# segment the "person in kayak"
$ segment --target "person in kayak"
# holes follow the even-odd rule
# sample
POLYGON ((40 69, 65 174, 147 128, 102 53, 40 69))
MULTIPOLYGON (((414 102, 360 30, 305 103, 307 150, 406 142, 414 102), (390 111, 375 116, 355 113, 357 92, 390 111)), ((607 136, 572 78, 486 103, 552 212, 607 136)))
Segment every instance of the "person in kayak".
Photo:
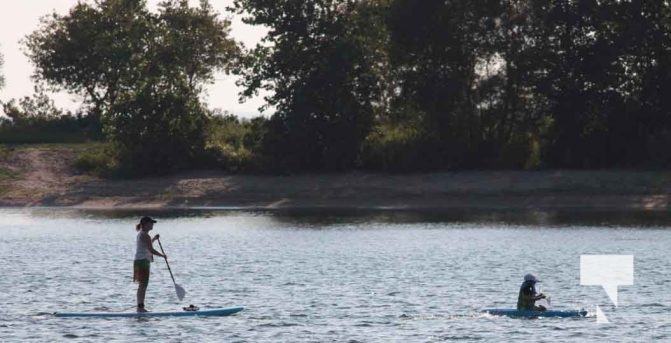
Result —
POLYGON ((150 269, 150 264, 153 260, 154 255, 160 256, 165 258, 167 257, 153 248, 152 242, 159 238, 159 234, 155 235, 153 239, 150 238, 149 233, 153 228, 153 225, 158 221, 146 216, 141 218, 140 223, 136 225, 136 231, 138 231, 136 242, 136 251, 134 263, 134 281, 139 284, 137 292, 137 312, 148 312, 145 307, 144 301, 149 279, 150 269))
POLYGON ((524 277, 524 281, 521 286, 519 292, 517 306, 517 310, 527 310, 544 311, 547 309, 541 305, 536 306, 535 303, 538 300, 547 298, 544 294, 537 294, 535 287, 535 283, 540 282, 533 274, 526 274, 524 277))

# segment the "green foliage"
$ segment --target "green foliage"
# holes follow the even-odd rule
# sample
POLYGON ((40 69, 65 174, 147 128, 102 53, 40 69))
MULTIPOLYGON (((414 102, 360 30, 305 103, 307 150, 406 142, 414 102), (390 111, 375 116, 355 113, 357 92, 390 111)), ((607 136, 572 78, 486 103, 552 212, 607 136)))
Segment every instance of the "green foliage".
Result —
POLYGON ((65 15, 52 14, 41 19, 41 27, 26 38, 27 54, 35 66, 35 77, 54 87, 85 96, 99 114, 104 113, 115 104, 119 94, 128 89, 143 75, 137 71, 152 62, 146 60, 144 48, 151 42, 151 17, 147 10, 145 0, 111 0, 97 2, 93 5, 81 1, 65 15))
POLYGON ((31 97, 27 96, 19 100, 13 99, 6 103, 2 104, 4 113, 10 119, 6 122, 3 122, 3 125, 10 126, 28 126, 53 121, 65 115, 63 111, 57 108, 52 100, 45 94, 43 90, 36 88, 36 93, 31 97))
POLYGON ((421 154, 422 141, 423 139, 419 130, 414 127, 401 124, 383 124, 376 127, 368 136, 362 145, 361 162, 361 167, 365 169, 396 172, 426 170, 430 169, 430 165, 431 159, 421 154))
POLYGON ((398 94, 395 101, 397 107, 414 107, 427 142, 418 153, 432 157, 437 168, 455 168, 488 166, 497 154, 496 148, 511 138, 509 131, 517 128, 502 120, 499 108, 505 106, 502 102, 507 100, 491 93, 500 91, 502 78, 494 73, 478 73, 479 69, 483 69, 492 61, 497 59, 496 22, 501 20, 502 3, 498 1, 473 2, 464 0, 447 2, 431 0, 426 1, 398 0, 392 2, 388 18, 391 37, 391 55, 392 67, 396 69, 399 81, 398 94))
POLYGON ((184 77, 190 90, 195 91, 199 84, 213 81, 214 71, 231 69, 239 54, 239 47, 233 39, 229 38, 230 30, 230 22, 226 20, 220 20, 208 1, 201 1, 200 7, 190 7, 188 1, 182 0, 168 0, 160 3, 156 26, 159 33, 155 39, 161 42, 155 63, 160 61, 164 66, 163 73, 175 73, 175 78, 184 77))
POLYGON ((276 107, 276 112, 268 124, 268 131, 264 138, 263 154, 276 170, 343 170, 353 167, 357 161, 360 145, 371 130, 374 116, 374 102, 380 98, 379 78, 374 69, 375 52, 366 45, 366 34, 373 31, 366 31, 371 21, 360 20, 359 14, 365 11, 368 2, 348 1, 298 1, 287 0, 271 2, 252 0, 235 0, 233 9, 238 13, 249 15, 244 21, 251 24, 268 26, 270 30, 264 41, 265 45, 259 45, 247 55, 244 66, 236 71, 244 76, 241 83, 246 87, 245 96, 254 95, 261 89, 273 91, 267 99, 269 105, 276 107))
POLYGON ((119 167, 114 152, 109 144, 105 143, 89 143, 79 152, 74 164, 75 168, 82 172, 102 176, 116 176, 119 167))
POLYGON ((100 123, 93 117, 86 116, 80 113, 74 114, 63 111, 55 106, 53 102, 41 88, 37 87, 34 95, 30 97, 25 97, 18 100, 13 99, 6 103, 2 103, 2 107, 7 119, 0 121, 0 143, 70 143, 101 139, 100 123))
MULTIPOLYGON (((667 151, 671 129, 671 7, 662 1, 606 1, 330 0, 234 0, 230 11, 245 16, 244 22, 269 28, 262 43, 243 53, 229 36, 230 22, 218 18, 207 1, 191 8, 186 0, 163 1, 155 14, 148 11, 144 0, 101 0, 94 3, 78 3, 67 15, 44 17, 40 28, 26 39, 27 53, 35 64, 37 79, 51 86, 85 96, 93 118, 103 122, 113 151, 109 154, 122 172, 138 175, 203 166, 220 167, 230 171, 336 171, 361 168, 391 171, 405 171, 473 168, 500 168, 670 166, 671 156, 667 151), (199 100, 204 83, 211 82, 217 69, 241 75, 242 99, 267 91, 265 107, 276 110, 274 116, 247 121, 211 114, 199 100)), ((6 138, 9 131, 65 120, 42 98, 4 104, 10 118, 0 122, 0 133, 6 138)), ((83 169, 109 164, 99 152, 82 159, 83 169)))
POLYGON ((258 117, 251 120, 241 120, 234 116, 229 114, 211 116, 207 128, 207 138, 206 149, 210 155, 216 166, 230 172, 241 172, 260 171, 263 169, 262 162, 256 159, 255 156, 259 156, 258 151, 260 148, 265 131, 267 120, 262 117, 258 117))
POLYGON ((194 94, 190 95, 186 85, 156 84, 148 84, 142 89, 117 103, 112 110, 113 114, 106 123, 106 133, 113 143, 118 155, 122 170, 128 175, 142 175, 154 173, 163 174, 194 167, 202 157, 205 146, 205 138, 204 129, 207 118, 207 112, 194 94))
POLYGON ((242 121, 235 116, 227 113, 222 114, 215 114, 210 117, 207 128, 208 144, 213 145, 224 145, 229 146, 236 150, 244 147, 244 139, 250 129, 245 125, 245 121, 242 121))
POLYGON ((526 35, 521 38, 535 43, 521 49, 524 63, 519 63, 526 71, 527 79, 534 88, 535 102, 545 104, 545 114, 552 119, 553 125, 548 131, 542 151, 542 159, 550 166, 590 168, 598 167, 664 164, 663 160, 657 161, 648 143, 651 138, 668 130, 669 107, 661 93, 666 93, 671 66, 665 53, 671 46, 668 23, 671 18, 670 7, 662 2, 622 1, 610 1, 560 2, 531 2, 524 10, 526 35))
POLYGON ((102 0, 91 4, 80 2, 65 16, 55 14, 42 20, 41 27, 26 38, 28 53, 36 68, 36 78, 52 86, 85 96, 93 108, 93 115, 102 117, 105 133, 112 143, 122 171, 132 175, 165 173, 198 165, 204 153, 207 112, 198 98, 203 84, 212 81, 214 72, 225 68, 237 58, 238 50, 236 43, 228 37, 230 21, 220 19, 206 0, 201 1, 199 8, 191 8, 186 0, 162 1, 157 13, 148 12, 145 0, 102 0))
POLYGON ((671 43, 670 35, 671 7, 664 2, 620 1, 439 1, 394 0, 390 8, 388 20, 391 39, 391 60, 398 79, 397 95, 393 103, 396 108, 417 107, 429 142, 421 153, 433 157, 444 167, 532 167, 542 165, 560 167, 600 167, 666 163, 654 147, 668 131, 671 103, 661 93, 668 93, 671 60, 667 58, 671 43))

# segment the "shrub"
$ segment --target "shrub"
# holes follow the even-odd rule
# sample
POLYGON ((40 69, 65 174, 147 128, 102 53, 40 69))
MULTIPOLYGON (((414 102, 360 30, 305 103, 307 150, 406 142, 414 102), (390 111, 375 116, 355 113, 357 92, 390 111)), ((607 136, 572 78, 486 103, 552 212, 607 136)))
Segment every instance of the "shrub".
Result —
POLYGON ((264 136, 266 119, 262 117, 255 118, 250 120, 240 119, 227 113, 217 114, 210 117, 206 129, 207 134, 206 143, 206 149, 208 157, 206 164, 213 165, 229 172, 258 171, 262 170, 261 165, 258 161, 263 137, 264 136))
POLYGON ((363 143, 360 158, 361 168, 384 171, 415 171, 425 169, 427 165, 431 163, 426 161, 426 156, 421 151, 423 144, 423 139, 420 130, 410 125, 398 124, 382 124, 375 128, 372 133, 367 136, 363 143))
POLYGON ((78 156, 74 164, 75 168, 82 172, 103 176, 110 176, 116 174, 118 171, 118 162, 109 144, 87 144, 86 148, 78 156))
POLYGON ((14 99, 2 104, 3 110, 7 118, 0 118, 0 143, 18 144, 35 143, 70 143, 83 142, 102 139, 102 135, 100 123, 97 117, 87 115, 81 112, 74 114, 57 109, 52 100, 38 87, 35 94, 31 97, 25 97, 18 100, 14 99))

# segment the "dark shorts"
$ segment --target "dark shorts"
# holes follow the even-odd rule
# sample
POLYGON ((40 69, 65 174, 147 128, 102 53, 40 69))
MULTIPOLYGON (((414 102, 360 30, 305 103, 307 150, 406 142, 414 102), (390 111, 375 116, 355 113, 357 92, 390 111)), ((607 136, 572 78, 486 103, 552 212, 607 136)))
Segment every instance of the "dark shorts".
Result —
POLYGON ((133 281, 139 283, 148 283, 149 279, 150 269, 150 261, 146 259, 140 260, 134 260, 134 268, 133 281))

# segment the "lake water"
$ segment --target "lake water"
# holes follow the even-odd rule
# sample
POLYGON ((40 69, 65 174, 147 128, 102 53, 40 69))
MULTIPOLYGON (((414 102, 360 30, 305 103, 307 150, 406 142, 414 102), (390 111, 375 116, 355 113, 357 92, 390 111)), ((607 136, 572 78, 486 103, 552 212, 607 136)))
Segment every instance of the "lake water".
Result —
POLYGON ((671 266, 669 259, 671 216, 664 213, 522 213, 488 212, 307 211, 273 212, 206 209, 202 210, 149 212, 114 212, 55 209, 0 209, 0 244, 1 274, 0 341, 29 341, 122 342, 155 340, 161 342, 386 342, 493 341, 533 340, 538 341, 671 341, 671 266), (127 319, 56 318, 49 314, 58 311, 123 311, 134 307, 136 286, 132 281, 132 262, 135 245, 134 223, 145 213, 157 217, 154 233, 159 233, 177 282, 188 291, 185 301, 179 302, 163 259, 155 259, 146 302, 149 310, 174 310, 193 303, 202 309, 242 305, 245 310, 231 317, 127 319), (598 304, 611 324, 596 324, 596 318, 566 319, 553 318, 517 319, 479 314, 482 307, 514 307, 522 276, 530 271, 543 280, 542 291, 551 296, 554 308, 586 308, 593 311, 598 304), (600 286, 580 286, 580 258, 581 254, 611 254, 634 255, 634 285, 619 287, 619 307, 615 307, 600 286))

